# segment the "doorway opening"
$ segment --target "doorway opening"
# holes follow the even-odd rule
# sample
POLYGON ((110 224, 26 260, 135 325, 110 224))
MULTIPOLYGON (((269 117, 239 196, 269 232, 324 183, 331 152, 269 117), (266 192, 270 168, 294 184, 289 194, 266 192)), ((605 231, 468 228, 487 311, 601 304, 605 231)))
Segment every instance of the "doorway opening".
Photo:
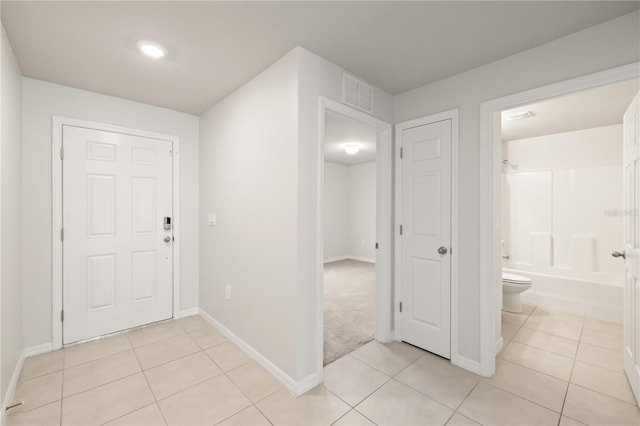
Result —
MULTIPOLYGON (((316 266, 317 276, 317 340, 316 353, 318 382, 322 381, 325 358, 324 296, 325 292, 325 260, 338 260, 327 264, 328 270, 335 266, 353 267, 350 274, 335 273, 350 282, 349 275, 362 277, 361 291, 353 291, 354 300, 343 298, 353 306, 361 304, 357 297, 366 301, 367 310, 355 309, 360 312, 369 312, 367 321, 369 325, 362 324, 362 330, 367 330, 368 336, 359 340, 363 345, 371 336, 371 295, 373 295, 373 334, 373 338, 380 342, 390 342, 393 328, 393 305, 392 268, 393 257, 392 146, 391 125, 370 115, 330 99, 319 97, 318 173, 318 226, 316 231, 317 251, 316 266), (339 164, 325 169, 325 156, 331 161, 331 154, 325 153, 325 135, 328 121, 330 135, 332 125, 340 123, 356 127, 368 134, 369 142, 360 146, 358 154, 370 156, 363 164, 343 165, 343 175, 350 166, 354 189, 364 188, 356 193, 352 213, 356 219, 350 223, 344 212, 336 215, 335 211, 327 212, 325 195, 325 174, 341 168, 339 164), (353 238, 354 243, 352 253, 336 254, 335 247, 329 241, 325 252, 325 226, 330 220, 338 221, 337 225, 348 238, 353 238), (347 228, 354 230, 349 236, 347 228), (374 285, 364 284, 365 280, 374 285), (325 218, 326 214, 335 218, 325 218), (373 225, 375 232, 371 231, 373 225)), ((343 153, 348 142, 337 143, 343 153)), ((337 284, 328 286, 343 289, 338 279, 337 284)))
MULTIPOLYGON (((633 292, 627 287, 630 265, 622 253, 629 252, 629 222, 633 220, 632 205, 636 192, 629 189, 635 186, 639 175, 634 175, 634 147, 629 145, 627 111, 637 97, 640 81, 636 78, 585 89, 531 103, 526 103, 497 112, 493 116, 501 124, 494 129, 494 138, 501 143, 500 183, 500 257, 493 261, 502 263, 500 287, 496 289, 497 311, 501 321, 497 321, 497 375, 504 374, 506 361, 515 362, 542 374, 566 375, 569 383, 581 384, 593 391, 632 402, 632 390, 622 374, 622 365, 614 365, 605 360, 623 358, 623 318, 627 310, 624 305, 633 292), (622 378, 615 386, 601 382, 580 383, 581 374, 602 374, 622 378), (580 374, 571 373, 571 366, 561 367, 557 362, 554 373, 543 366, 553 360, 578 360, 580 374), (601 356, 596 363, 594 352, 601 356)), ((632 387, 637 373, 627 373, 632 387)), ((573 392, 570 385, 565 396, 570 399, 573 392)))
POLYGON ((479 373, 485 376, 492 376, 495 372, 495 354, 500 349, 502 292, 501 228, 502 152, 500 133, 495 131, 501 127, 501 112, 548 99, 631 79, 637 79, 640 75, 638 63, 627 65, 579 77, 573 79, 483 102, 480 107, 480 288, 480 358, 479 373))
POLYGON ((325 115, 324 144, 325 159, 324 164, 324 279, 323 319, 324 335, 323 364, 327 365, 374 339, 375 335, 376 225, 376 129, 327 110, 325 115))

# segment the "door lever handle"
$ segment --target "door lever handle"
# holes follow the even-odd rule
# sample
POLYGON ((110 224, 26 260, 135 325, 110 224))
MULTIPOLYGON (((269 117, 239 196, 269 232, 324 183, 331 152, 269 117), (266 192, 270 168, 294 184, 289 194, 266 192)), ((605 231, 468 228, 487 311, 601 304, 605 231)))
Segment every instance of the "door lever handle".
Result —
POLYGON ((621 257, 624 259, 626 259, 626 252, 624 251, 620 252, 618 251, 614 251, 613 253, 612 251, 612 256, 616 258, 621 257))

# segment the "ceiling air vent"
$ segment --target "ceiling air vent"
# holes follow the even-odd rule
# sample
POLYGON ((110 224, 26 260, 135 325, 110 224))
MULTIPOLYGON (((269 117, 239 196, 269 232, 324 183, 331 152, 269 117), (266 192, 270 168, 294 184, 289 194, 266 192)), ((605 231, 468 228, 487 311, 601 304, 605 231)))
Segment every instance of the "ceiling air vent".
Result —
POLYGON ((347 104, 368 112, 373 114, 373 88, 359 80, 343 72, 343 102, 347 104))

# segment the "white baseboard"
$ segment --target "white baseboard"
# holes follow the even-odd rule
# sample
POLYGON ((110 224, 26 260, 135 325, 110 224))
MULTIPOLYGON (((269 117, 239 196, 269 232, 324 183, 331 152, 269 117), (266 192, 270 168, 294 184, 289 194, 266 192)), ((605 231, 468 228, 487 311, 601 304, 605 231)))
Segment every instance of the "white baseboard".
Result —
POLYGON ((50 341, 49 343, 47 343, 30 347, 24 349, 23 354, 24 352, 24 357, 26 358, 46 353, 53 351, 53 345, 50 341))
POLYGON ((497 355, 503 349, 504 345, 504 341, 502 337, 501 337, 496 341, 495 348, 495 354, 497 355))
POLYGON ((325 259, 324 262, 324 263, 328 263, 345 260, 349 259, 349 256, 340 256, 338 257, 334 257, 325 259))
POLYGON ((197 307, 195 308, 186 309, 181 311, 180 311, 177 318, 182 318, 190 316, 197 315, 200 311, 201 310, 197 307))
POLYGON ((375 259, 366 258, 357 256, 347 255, 348 256, 343 256, 328 258, 324 260, 324 263, 328 263, 345 260, 353 260, 371 263, 376 263, 375 259))
POLYGON ((589 317, 597 319, 619 323, 623 321, 622 303, 618 306, 611 305, 569 298, 554 294, 532 290, 528 290, 521 295, 522 302, 547 308, 589 317))
POLYGON ((356 256, 349 256, 348 258, 352 260, 353 260, 370 263, 376 263, 376 260, 374 259, 367 258, 356 256))
POLYGON ((453 356, 451 362, 453 364, 472 372, 479 375, 483 375, 481 367, 480 362, 472 360, 462 356, 458 355, 454 358, 453 356))
POLYGON ((7 391, 3 400, 1 409, 2 411, 0 422, 1 425, 5 425, 7 419, 8 414, 6 408, 14 403, 14 399, 17 386, 19 378, 21 374, 26 356, 25 355, 26 350, 24 350, 19 358, 11 378, 7 391))
POLYGON ((299 396, 320 383, 316 373, 311 374, 301 381, 296 381, 256 350, 202 309, 198 311, 206 320, 228 339, 239 347, 276 378, 286 388, 295 395, 299 396))
POLYGON ((305 393, 315 387, 321 383, 321 379, 318 377, 318 373, 312 373, 302 380, 297 382, 297 386, 296 391, 292 391, 297 397, 305 393))

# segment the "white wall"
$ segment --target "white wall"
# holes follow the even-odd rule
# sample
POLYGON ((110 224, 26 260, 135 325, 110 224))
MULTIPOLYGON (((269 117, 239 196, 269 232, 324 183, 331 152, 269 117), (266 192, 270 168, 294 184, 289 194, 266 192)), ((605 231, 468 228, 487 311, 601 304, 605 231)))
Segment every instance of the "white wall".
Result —
POLYGON ((1 174, 0 203, 2 207, 0 227, 0 257, 1 285, 0 298, 1 302, 0 381, 0 401, 4 401, 10 381, 23 350, 21 295, 21 194, 20 190, 21 172, 21 75, 3 26, 2 25, 1 44, 1 85, 0 89, 1 105, 0 128, 1 126, 0 165, 1 174))
POLYGON ((349 236, 351 229, 349 223, 350 219, 348 174, 348 165, 325 162, 324 175, 324 257, 325 261, 333 259, 349 257, 350 252, 349 248, 350 240, 349 236))
MULTIPOLYGON (((200 121, 200 209, 202 230, 200 244, 200 307, 260 354, 302 388, 308 384, 314 384, 316 368, 319 364, 316 335, 319 303, 315 281, 318 273, 316 231, 318 225, 319 155, 321 147, 319 137, 319 95, 340 101, 343 69, 301 48, 295 49, 203 115, 200 121), (219 221, 216 227, 207 227, 206 222, 209 213, 215 213, 219 221), (224 300, 225 284, 232 285, 232 301, 224 300)), ((391 120, 391 97, 375 88, 374 109, 380 118, 391 120)))
POLYGON ((295 318, 298 247, 297 237, 298 223, 297 197, 298 149, 298 53, 294 50, 201 116, 200 121, 200 307, 219 322, 289 376, 296 381, 295 318), (209 213, 217 214, 217 227, 208 227, 206 221, 209 213), (231 285, 232 300, 225 301, 225 287, 231 285))
POLYGON ((23 78, 23 159, 22 188, 24 196, 22 201, 23 237, 23 313, 25 333, 25 346, 30 347, 51 342, 51 254, 51 130, 52 116, 56 115, 96 122, 178 136, 180 140, 180 174, 181 254, 180 270, 181 276, 181 310, 197 307, 198 301, 198 117, 166 109, 32 79, 23 78))
POLYGON ((623 240, 622 124, 503 142, 503 158, 507 158, 513 166, 504 166, 502 237, 505 241, 504 251, 511 256, 509 267, 524 267, 528 270, 580 279, 622 284, 623 262, 611 257, 609 253, 620 248, 623 240))
POLYGON ((480 206, 479 193, 480 172, 479 155, 479 136, 480 130, 479 115, 481 102, 595 72, 638 61, 640 57, 640 41, 639 13, 635 12, 512 56, 394 97, 395 123, 455 108, 460 109, 459 200, 459 258, 460 262, 459 289, 459 350, 461 355, 473 361, 480 361, 480 337, 479 238, 480 234, 479 211, 480 206))
POLYGON ((349 209, 349 255, 363 260, 375 261, 376 255, 375 245, 376 237, 376 162, 371 162, 362 164, 348 166, 349 209))
POLYGON ((376 162, 353 165, 347 165, 325 162, 324 179, 324 261, 328 261, 345 258, 351 258, 375 262, 376 218, 376 162))

